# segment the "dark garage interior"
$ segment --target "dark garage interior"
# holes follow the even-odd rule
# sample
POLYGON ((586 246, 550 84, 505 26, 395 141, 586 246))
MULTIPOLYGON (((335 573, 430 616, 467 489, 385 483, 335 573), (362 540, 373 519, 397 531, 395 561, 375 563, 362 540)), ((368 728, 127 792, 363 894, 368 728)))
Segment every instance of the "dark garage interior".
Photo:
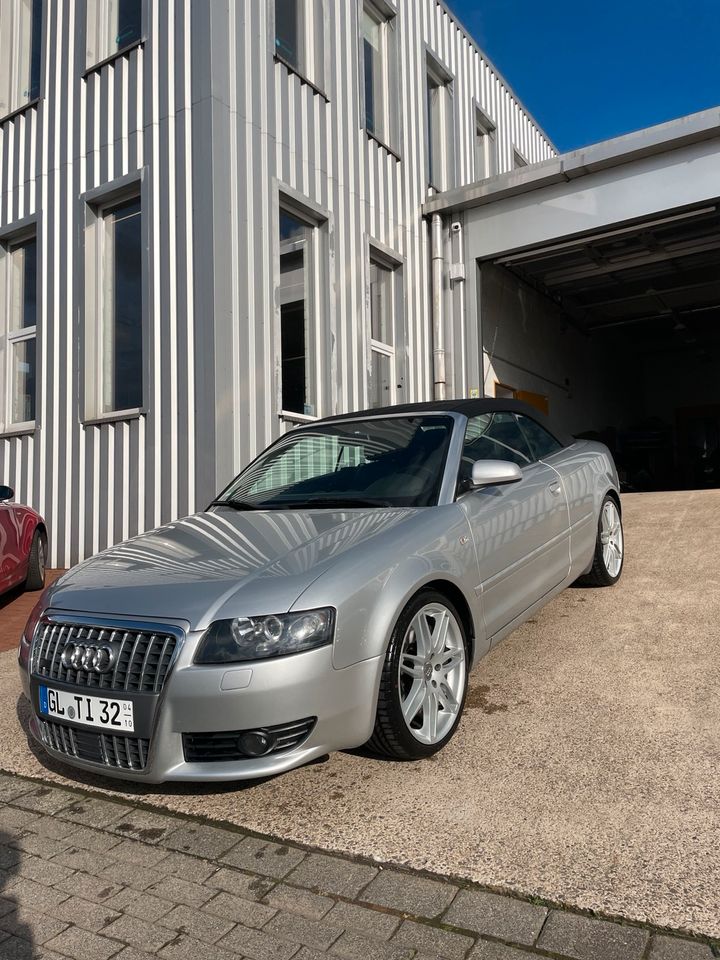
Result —
MULTIPOLYGON (((606 416, 591 414, 578 434, 604 440, 614 452, 626 490, 684 489, 720 486, 720 207, 715 203, 693 209, 675 210, 649 220, 586 237, 528 250, 494 261, 560 310, 573 331, 590 344, 597 382, 606 396, 606 416)), ((489 350, 486 330, 483 341, 489 350)))

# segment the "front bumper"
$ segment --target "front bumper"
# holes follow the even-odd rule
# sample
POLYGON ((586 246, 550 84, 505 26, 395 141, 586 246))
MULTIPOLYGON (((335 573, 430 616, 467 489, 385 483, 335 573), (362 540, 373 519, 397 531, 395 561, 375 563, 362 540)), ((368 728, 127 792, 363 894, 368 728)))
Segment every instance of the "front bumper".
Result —
MULTIPOLYGON (((149 706, 146 694, 133 695, 147 728, 138 734, 149 738, 146 766, 141 770, 122 769, 107 763, 89 762, 50 747, 43 736, 43 719, 38 714, 37 686, 41 682, 55 687, 54 682, 29 677, 27 647, 20 646, 20 670, 24 691, 32 703, 30 732, 49 754, 68 764, 106 776, 149 783, 169 781, 223 781, 261 778, 287 771, 333 751, 361 746, 372 734, 382 657, 366 660, 340 670, 333 668, 331 646, 289 657, 237 666, 194 666, 187 656, 181 656, 167 679, 161 695, 149 706), (291 723, 307 717, 318 717, 310 735, 298 747, 258 758, 197 763, 186 762, 182 734, 250 730, 291 723)), ((123 692, 108 692, 108 697, 128 697, 123 692)), ((95 693, 84 686, 76 692, 95 693)), ((79 731, 89 729, 70 724, 79 731)))

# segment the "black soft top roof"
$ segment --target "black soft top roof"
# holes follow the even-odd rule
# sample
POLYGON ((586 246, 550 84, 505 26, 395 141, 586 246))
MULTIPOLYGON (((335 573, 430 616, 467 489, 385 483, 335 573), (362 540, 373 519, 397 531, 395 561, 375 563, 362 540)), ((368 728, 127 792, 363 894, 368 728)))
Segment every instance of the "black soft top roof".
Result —
POLYGON ((457 399, 403 404, 348 413, 325 418, 321 422, 335 422, 349 419, 379 417, 390 415, 423 415, 432 413, 453 412, 459 413, 469 418, 487 413, 510 412, 522 414, 533 419, 547 430, 564 446, 572 445, 574 439, 555 428, 551 421, 545 415, 529 404, 513 399, 480 398, 476 399, 457 399))

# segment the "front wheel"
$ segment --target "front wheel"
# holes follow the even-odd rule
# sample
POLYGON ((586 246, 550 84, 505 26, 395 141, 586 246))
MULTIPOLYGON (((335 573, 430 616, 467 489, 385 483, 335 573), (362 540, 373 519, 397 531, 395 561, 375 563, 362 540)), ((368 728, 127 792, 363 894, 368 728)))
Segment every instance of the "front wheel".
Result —
POLYGON ((467 688, 468 640, 465 628, 453 604, 442 594, 432 589, 421 592, 409 602, 398 619, 389 644, 381 677, 375 726, 368 748, 398 760, 422 759, 439 751, 455 733, 464 705, 467 688))
POLYGON ((40 533, 37 529, 34 534, 29 554, 28 569, 25 586, 27 590, 39 590, 44 587, 45 579, 46 560, 45 553, 45 541, 40 533))
POLYGON ((616 501, 610 496, 605 496, 601 509, 598 524, 598 530, 592 568, 589 573, 580 578, 580 582, 589 586, 611 586, 619 580, 622 572, 624 560, 624 536, 620 511, 616 501))

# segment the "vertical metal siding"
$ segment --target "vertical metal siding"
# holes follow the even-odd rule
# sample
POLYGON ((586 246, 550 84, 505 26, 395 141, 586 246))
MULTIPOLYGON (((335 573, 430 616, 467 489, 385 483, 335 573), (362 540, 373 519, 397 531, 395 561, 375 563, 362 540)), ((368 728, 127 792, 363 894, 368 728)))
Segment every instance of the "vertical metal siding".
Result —
MULTIPOLYGON (((399 160, 362 130, 360 114, 357 3, 329 3, 327 32, 333 38, 331 66, 324 82, 329 102, 280 63, 272 63, 272 47, 268 40, 272 28, 271 2, 255 3, 242 3, 245 42, 251 37, 252 53, 232 63, 231 94, 246 105, 245 150, 235 149, 230 182, 250 185, 245 208, 232 208, 247 226, 248 274, 256 280, 250 296, 254 310, 248 311, 242 281, 234 284, 233 314, 240 319, 273 309, 274 263, 271 257, 259 272, 252 240, 274 236, 274 208, 265 184, 258 178, 247 136, 273 144, 261 172, 328 210, 333 219, 336 252, 335 275, 328 278, 335 291, 337 340, 332 344, 338 372, 336 387, 317 413, 326 414, 367 404, 364 250, 368 236, 393 248, 405 261, 404 275, 410 367, 405 388, 407 399, 428 399, 432 387, 429 304, 428 230, 419 210, 426 197, 424 142, 425 48, 429 49, 454 77, 456 131, 458 138, 458 186, 474 179, 474 102, 478 103, 498 127, 499 173, 511 168, 514 147, 533 162, 552 156, 553 148, 442 5, 433 0, 398 0, 399 102, 403 120, 399 160)), ((263 396, 271 401, 262 418, 242 416, 242 410, 252 411, 256 402, 235 404, 234 436, 240 437, 233 465, 235 470, 282 429, 272 387, 263 396)), ((272 371, 278 343, 258 342, 251 321, 244 346, 249 350, 250 369, 272 371)), ((237 369, 242 381, 244 368, 242 359, 237 369)))
MULTIPOLYGON (((453 76, 458 184, 471 182, 474 172, 474 102, 498 125, 499 173, 511 167, 513 145, 533 163, 553 155, 552 146, 438 0, 397 0, 398 101, 402 119, 398 159, 361 128, 357 3, 327 0, 326 99, 272 58, 272 0, 148 0, 147 42, 85 75, 84 0, 47 1, 43 100, 0 124, 0 228, 37 214, 41 284, 38 327, 37 428, 33 435, 0 437, 0 479, 15 485, 17 497, 44 512, 50 528, 51 563, 66 566, 110 544, 195 509, 236 469, 287 426, 278 417, 278 317, 275 291, 277 190, 287 187, 327 213, 327 264, 314 281, 327 280, 328 341, 320 343, 318 359, 329 366, 319 415, 367 404, 366 251, 369 237, 394 250, 403 262, 408 367, 403 399, 427 399, 432 393, 428 231, 420 210, 427 193, 424 150, 425 52, 428 48, 453 76), (146 414, 115 422, 83 424, 80 339, 83 335, 83 192, 143 169, 149 202, 142 212, 150 226, 146 414), (207 131, 194 126, 193 72, 208 66, 213 98, 227 94, 227 142, 217 125, 218 142, 198 143, 207 131), (210 6, 208 17, 227 17, 227 32, 190 31, 191 16, 207 17, 197 4, 210 6), (206 184, 193 165, 206 148, 214 151, 212 169, 223 173, 222 183, 206 184), (224 190, 225 219, 197 215, 214 190, 224 190), (215 369, 227 382, 210 382, 205 342, 215 343, 215 369), (219 450, 217 469, 201 464, 205 443, 219 450), (214 310, 198 277, 208 270, 215 291, 214 310), (197 424, 215 421, 214 447, 197 424), (230 270, 207 266, 213 256, 230 270), (212 34, 214 49, 202 49, 212 34)), ((461 372, 456 387, 467 388, 461 372)))
POLYGON ((33 436, 0 438, 0 474, 15 485, 17 500, 30 503, 44 513, 50 528, 51 563, 67 565, 110 544, 195 508, 192 193, 189 0, 168 0, 152 5, 148 41, 84 77, 84 49, 80 49, 83 0, 57 0, 47 4, 44 99, 0 125, 0 227, 37 213, 41 284, 38 327, 37 428, 33 436), (148 160, 151 234, 150 370, 146 417, 100 424, 81 424, 81 379, 77 341, 84 331, 81 317, 83 192, 140 169, 148 160))

